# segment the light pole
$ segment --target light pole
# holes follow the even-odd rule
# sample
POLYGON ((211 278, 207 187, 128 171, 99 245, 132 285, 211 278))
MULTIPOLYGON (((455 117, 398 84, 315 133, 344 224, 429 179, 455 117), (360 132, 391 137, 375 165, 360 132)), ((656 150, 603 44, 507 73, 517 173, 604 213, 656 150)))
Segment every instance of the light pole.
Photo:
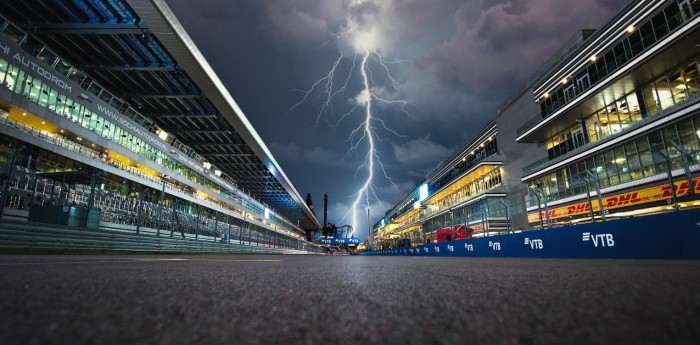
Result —
POLYGON ((672 193, 673 207, 675 211, 679 211, 679 204, 678 204, 676 192, 671 169, 670 161, 667 155, 657 149, 652 148, 652 152, 660 156, 664 159, 667 171, 667 175, 669 183, 670 188, 672 193))
POLYGON ((169 175, 161 175, 162 187, 160 196, 160 200, 158 213, 157 222, 157 234, 155 235, 159 236, 160 235, 161 225, 161 219, 165 193, 165 187, 167 179, 169 179, 169 175))
POLYGON ((551 221, 549 216, 548 205, 546 195, 543 188, 541 183, 538 183, 533 190, 533 193, 537 196, 538 202, 538 209, 540 221, 541 228, 544 228, 542 220, 540 202, 542 201, 544 202, 545 212, 548 228, 551 227, 551 221))
POLYGON ((594 174, 588 170, 586 170, 587 175, 591 176, 594 179, 595 183, 598 202, 600 214, 601 214, 601 221, 604 222, 606 221, 604 206, 602 202, 602 198, 600 184, 600 180, 597 174, 594 174))
POLYGON ((591 223, 595 222, 594 211, 593 213, 592 205, 592 201, 590 191, 590 187, 589 185, 590 183, 587 177, 588 176, 580 176, 581 180, 582 178, 586 184, 586 188, 587 198, 589 208, 589 212, 591 219, 591 223))
POLYGON ((450 219, 450 236, 451 236, 450 240, 454 240, 455 236, 454 230, 455 228, 454 220, 453 209, 451 208, 449 209, 450 219))
POLYGON ((483 199, 480 204, 478 210, 480 212, 482 220, 482 224, 483 230, 482 230, 486 237, 488 237, 489 233, 487 224, 487 220, 488 216, 484 211, 484 203, 487 199, 483 199))
POLYGON ((510 208, 510 203, 508 199, 503 199, 505 200, 498 200, 500 203, 504 205, 505 211, 506 222, 507 230, 510 231, 512 230, 511 224, 511 220, 510 213, 511 215, 510 208))
POLYGON ((544 228, 542 216, 541 205, 541 199, 540 195, 535 189, 535 188, 530 189, 535 196, 537 200, 538 216, 540 225, 540 229, 542 229, 544 228))
POLYGON ((688 187, 688 193, 691 195, 695 194, 695 191, 693 183, 690 169, 688 159, 688 151, 681 145, 679 145, 674 142, 669 143, 680 152, 682 159, 684 167, 684 171, 686 176, 688 187))
POLYGON ((483 198, 481 206, 484 223, 484 226, 487 232, 487 235, 490 235, 490 227, 489 220, 490 214, 489 207, 487 201, 489 199, 483 198))

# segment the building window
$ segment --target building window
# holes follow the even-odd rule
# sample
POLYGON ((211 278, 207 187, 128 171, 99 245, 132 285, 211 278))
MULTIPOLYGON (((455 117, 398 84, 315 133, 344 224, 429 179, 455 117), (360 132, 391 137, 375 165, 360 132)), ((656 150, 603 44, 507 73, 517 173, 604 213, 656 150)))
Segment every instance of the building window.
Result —
MULTIPOLYGON (((548 200, 552 201, 585 193, 585 179, 589 177, 587 171, 598 177, 602 188, 613 186, 666 172, 666 162, 664 158, 654 153, 652 148, 661 151, 669 158, 673 169, 679 169, 684 167, 682 156, 672 143, 679 145, 688 153, 688 165, 700 163, 700 129, 695 125, 700 119, 699 115, 694 118, 685 120, 657 131, 592 156, 549 174, 528 182, 529 187, 539 185, 544 188, 548 200)), ((536 206, 536 200, 530 199, 530 206, 536 206)))
POLYGON ((588 81, 576 79, 576 85, 563 85, 551 92, 550 96, 541 102, 541 114, 544 119, 555 112, 568 102, 622 66, 636 56, 648 49, 697 13, 693 8, 700 7, 700 2, 693 0, 692 5, 686 0, 671 2, 661 11, 645 22, 641 24, 637 30, 622 38, 620 42, 610 47, 608 51, 603 53, 596 61, 581 71, 581 75, 589 76, 588 81))

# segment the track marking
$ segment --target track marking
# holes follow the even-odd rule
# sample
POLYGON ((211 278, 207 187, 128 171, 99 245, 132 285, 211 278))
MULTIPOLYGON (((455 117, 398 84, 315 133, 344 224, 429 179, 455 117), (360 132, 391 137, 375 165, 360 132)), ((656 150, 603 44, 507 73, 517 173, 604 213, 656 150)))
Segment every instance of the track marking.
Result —
POLYGON ((114 263, 131 262, 134 260, 128 259, 124 259, 122 260, 107 260, 85 261, 70 261, 48 262, 26 262, 4 263, 0 263, 0 266, 6 266, 27 265, 50 265, 73 264, 83 264, 106 263, 114 263))
POLYGON ((204 262, 280 262, 283 260, 275 259, 177 259, 159 258, 149 259, 143 258, 145 259, 132 259, 135 261, 181 261, 204 262))
POLYGON ((0 263, 0 267, 5 266, 39 265, 51 265, 74 264, 92 264, 115 263, 153 262, 191 261, 192 262, 280 262, 283 260, 277 259, 197 259, 175 258, 126 258, 122 259, 100 259, 93 261, 65 261, 43 262, 16 262, 0 263))

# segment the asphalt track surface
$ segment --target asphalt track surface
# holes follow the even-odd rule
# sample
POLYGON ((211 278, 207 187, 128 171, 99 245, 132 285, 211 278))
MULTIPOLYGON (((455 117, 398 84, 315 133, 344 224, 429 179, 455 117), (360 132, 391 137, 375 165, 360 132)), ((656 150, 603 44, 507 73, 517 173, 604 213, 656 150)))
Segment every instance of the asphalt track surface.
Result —
POLYGON ((0 255, 0 344, 700 344, 700 261, 675 261, 435 258, 339 256, 32 256, 0 255))

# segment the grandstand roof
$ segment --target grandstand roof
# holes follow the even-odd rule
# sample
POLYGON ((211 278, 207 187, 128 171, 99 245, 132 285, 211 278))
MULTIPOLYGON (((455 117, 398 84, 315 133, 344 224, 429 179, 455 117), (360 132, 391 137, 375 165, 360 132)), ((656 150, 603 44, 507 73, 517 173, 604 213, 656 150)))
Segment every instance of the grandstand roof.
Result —
POLYGON ((158 127, 174 136, 214 166, 235 180, 239 188, 266 205, 276 213, 305 229, 320 228, 320 224, 248 120, 167 5, 163 0, 19 0, 0 8, 0 13, 28 32, 78 69, 82 71, 111 93, 125 101, 142 115, 153 120, 158 127))

